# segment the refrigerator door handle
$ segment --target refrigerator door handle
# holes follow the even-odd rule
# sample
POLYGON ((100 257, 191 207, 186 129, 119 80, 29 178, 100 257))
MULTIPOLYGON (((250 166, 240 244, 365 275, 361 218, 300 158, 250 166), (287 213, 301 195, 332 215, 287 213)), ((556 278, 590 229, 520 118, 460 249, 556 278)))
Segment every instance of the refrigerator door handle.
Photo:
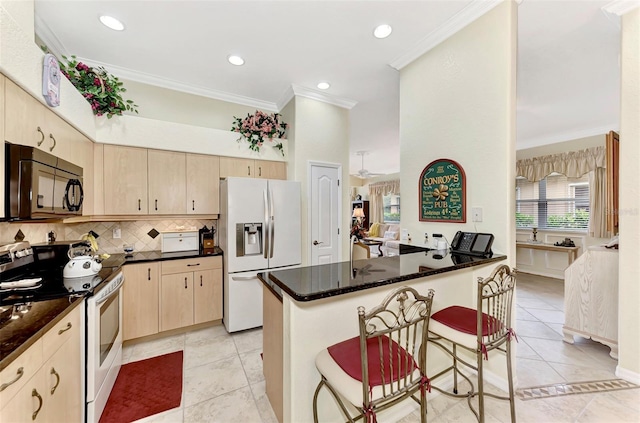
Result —
POLYGON ((270 234, 269 238, 270 242, 270 258, 273 258, 274 250, 274 238, 275 238, 274 234, 275 220, 274 218, 275 214, 273 200, 273 196, 271 192, 272 191, 268 191, 270 192, 269 198, 270 204, 270 215, 271 213, 269 226, 270 234))
POLYGON ((263 255, 265 259, 269 258, 268 252, 269 242, 269 210, 268 193, 268 189, 263 191, 264 205, 264 216, 265 224, 263 228, 264 247, 263 249, 264 253, 263 255))

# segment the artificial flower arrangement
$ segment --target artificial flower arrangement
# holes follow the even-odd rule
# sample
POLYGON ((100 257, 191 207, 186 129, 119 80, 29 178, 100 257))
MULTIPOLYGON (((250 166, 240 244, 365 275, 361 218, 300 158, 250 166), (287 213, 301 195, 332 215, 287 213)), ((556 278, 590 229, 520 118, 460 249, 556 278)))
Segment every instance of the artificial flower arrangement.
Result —
POLYGON ((60 70, 91 105, 93 112, 96 116, 101 116, 106 114, 109 119, 115 115, 121 115, 125 110, 138 113, 136 104, 131 100, 123 100, 122 95, 126 90, 118 78, 110 74, 102 67, 98 67, 92 68, 83 63, 76 60, 76 56, 72 55, 70 59, 63 55, 64 62, 59 60, 60 70))
MULTIPOLYGON (((267 141, 272 142, 274 138, 283 138, 288 125, 281 120, 281 115, 277 113, 269 114, 256 110, 255 114, 249 114, 243 119, 234 116, 234 123, 232 126, 231 131, 240 133, 240 138, 236 141, 240 142, 244 137, 249 143, 249 148, 254 151, 260 151, 260 147, 267 141)), ((283 143, 276 143, 273 147, 279 149, 284 157, 283 143)))

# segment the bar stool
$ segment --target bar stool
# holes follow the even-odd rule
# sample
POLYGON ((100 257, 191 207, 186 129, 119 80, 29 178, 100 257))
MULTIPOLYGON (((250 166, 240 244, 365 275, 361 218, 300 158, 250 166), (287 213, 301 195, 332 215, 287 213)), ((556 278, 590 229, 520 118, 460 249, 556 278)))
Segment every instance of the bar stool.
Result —
POLYGON ((410 397, 421 406, 421 422, 425 423, 427 409, 426 392, 430 390, 429 381, 426 376, 426 344, 434 291, 430 289, 426 297, 421 295, 414 289, 406 286, 395 289, 388 294, 380 305, 375 307, 368 312, 362 306, 358 307, 359 335, 324 349, 316 357, 316 366, 321 375, 321 379, 316 389, 313 400, 314 422, 318 423, 318 395, 322 387, 326 387, 337 402, 342 412, 350 423, 363 417, 367 422, 376 422, 376 413, 410 397), (352 404, 360 412, 355 416, 351 416, 344 405, 343 399, 352 404))
POLYGON ((476 309, 454 305, 432 314, 429 330, 429 341, 439 347, 452 357, 452 365, 431 378, 432 381, 453 370, 454 382, 453 394, 433 385, 433 388, 447 395, 457 397, 467 397, 469 406, 479 422, 484 423, 484 395, 510 402, 511 421, 516 422, 511 353, 511 340, 516 337, 512 327, 512 305, 513 295, 516 284, 516 271, 503 264, 494 269, 489 278, 478 278, 477 297, 477 305, 476 309), (509 395, 505 397, 484 391, 483 368, 483 359, 488 359, 488 354, 494 350, 503 352, 506 356, 509 395), (459 363, 477 372, 478 380, 478 392, 469 378, 460 371, 459 363), (467 394, 458 394, 458 375, 464 377, 472 388, 467 394), (458 347, 475 354, 476 362, 471 364, 458 354, 458 347), (478 396, 478 411, 474 409, 471 401, 474 396, 478 396))

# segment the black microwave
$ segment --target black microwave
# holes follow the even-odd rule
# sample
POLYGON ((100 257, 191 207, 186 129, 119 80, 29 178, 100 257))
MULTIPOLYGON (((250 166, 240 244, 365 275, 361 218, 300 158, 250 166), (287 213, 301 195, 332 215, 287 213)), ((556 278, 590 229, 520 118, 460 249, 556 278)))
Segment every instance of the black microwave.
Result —
POLYGON ((84 196, 82 181, 83 172, 82 168, 36 148, 9 143, 5 143, 5 220, 12 220, 56 219, 81 215, 84 196))

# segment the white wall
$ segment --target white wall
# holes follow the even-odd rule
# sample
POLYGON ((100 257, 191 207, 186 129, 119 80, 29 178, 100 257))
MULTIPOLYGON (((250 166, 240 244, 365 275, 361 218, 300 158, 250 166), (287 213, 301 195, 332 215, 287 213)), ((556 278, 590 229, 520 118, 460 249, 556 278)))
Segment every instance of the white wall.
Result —
POLYGON ((442 233, 451 241, 456 231, 488 232, 495 234, 494 251, 508 254, 511 266, 515 263, 515 223, 514 219, 515 167, 515 75, 517 31, 517 9, 513 2, 504 2, 402 70, 400 80, 401 199, 402 203, 401 226, 413 234, 442 233), (462 166, 466 174, 466 202, 467 224, 419 222, 419 203, 418 190, 420 173, 428 163, 439 158, 453 159, 462 166), (474 225, 471 221, 471 207, 483 207, 484 221, 474 225))
POLYGON ((303 97, 295 96, 295 119, 292 126, 293 140, 289 139, 290 144, 289 148, 290 162, 291 166, 289 178, 301 182, 302 188, 302 251, 303 265, 307 264, 310 243, 308 231, 309 226, 308 217, 309 192, 308 167, 308 161, 335 163, 342 166, 342 200, 341 233, 345 235, 342 240, 342 250, 344 259, 348 258, 348 232, 346 228, 350 227, 349 189, 344 182, 349 180, 349 110, 337 106, 303 97))
POLYGON ((640 260, 638 260, 638 247, 640 243, 640 88, 640 7, 622 16, 621 81, 620 165, 619 218, 620 241, 619 272, 619 361, 616 375, 640 385, 640 332, 639 328, 640 316, 640 260))

